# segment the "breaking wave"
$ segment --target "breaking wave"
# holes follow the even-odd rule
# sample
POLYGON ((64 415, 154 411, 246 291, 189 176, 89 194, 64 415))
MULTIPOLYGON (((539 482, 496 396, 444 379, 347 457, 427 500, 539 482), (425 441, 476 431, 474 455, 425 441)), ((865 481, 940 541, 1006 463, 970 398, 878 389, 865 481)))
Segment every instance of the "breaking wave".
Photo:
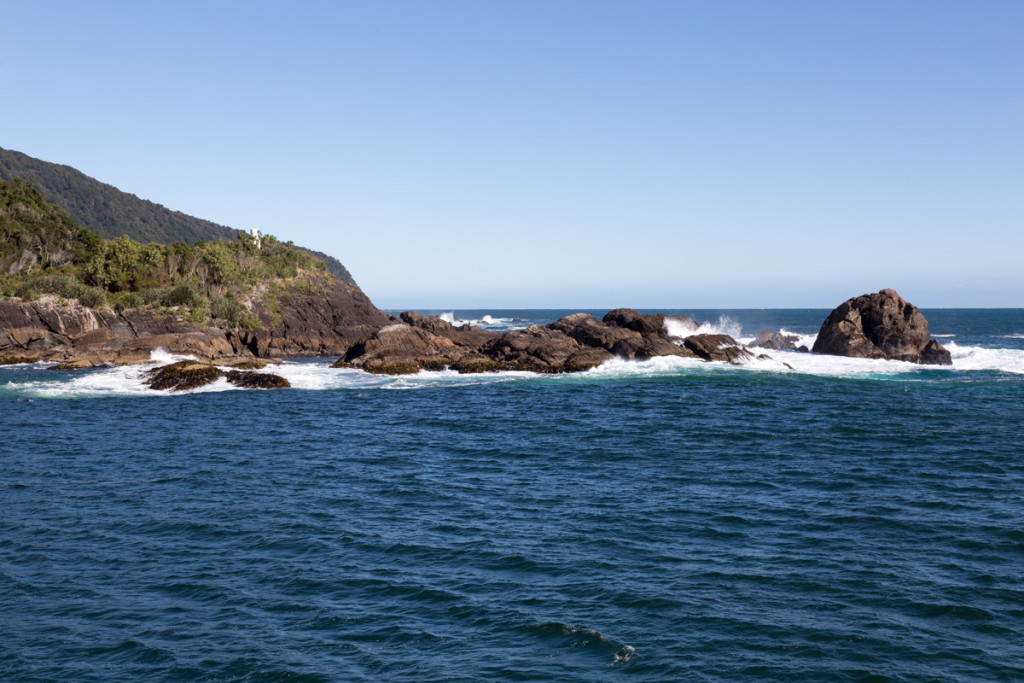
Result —
POLYGON ((527 326, 519 320, 509 317, 500 317, 487 314, 483 315, 478 318, 464 318, 457 316, 453 311, 441 313, 438 317, 442 320, 457 326, 468 324, 480 327, 494 331, 506 331, 516 329, 520 329, 527 326))

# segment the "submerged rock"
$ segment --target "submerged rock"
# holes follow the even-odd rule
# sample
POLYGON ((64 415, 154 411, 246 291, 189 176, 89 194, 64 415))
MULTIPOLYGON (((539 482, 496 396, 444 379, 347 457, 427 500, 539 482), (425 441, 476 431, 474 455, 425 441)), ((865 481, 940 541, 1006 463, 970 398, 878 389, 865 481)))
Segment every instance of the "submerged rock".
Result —
POLYGON ((82 360, 61 363, 49 367, 48 370, 71 371, 97 367, 93 362, 82 360))
POLYGON ((291 386, 289 381, 281 376, 270 373, 262 373, 245 371, 231 370, 223 374, 228 382, 235 386, 243 388, 256 389, 288 388, 291 386))
POLYGON ((156 368, 145 373, 150 377, 144 383, 151 388, 158 390, 176 390, 180 391, 196 388, 210 384, 220 378, 223 372, 214 366, 190 361, 181 361, 172 364, 156 368))
POLYGON ((894 289, 884 289, 877 293, 851 298, 832 311, 822 325, 812 350, 817 353, 851 357, 899 360, 923 364, 952 365, 949 352, 930 336, 928 322, 917 308, 903 299, 894 289))
POLYGON ((212 365, 190 361, 181 361, 153 369, 146 372, 149 378, 144 383, 151 388, 158 390, 184 391, 209 385, 224 376, 233 385, 245 388, 258 388, 262 389, 291 387, 285 378, 268 373, 246 372, 235 370, 224 371, 212 365))

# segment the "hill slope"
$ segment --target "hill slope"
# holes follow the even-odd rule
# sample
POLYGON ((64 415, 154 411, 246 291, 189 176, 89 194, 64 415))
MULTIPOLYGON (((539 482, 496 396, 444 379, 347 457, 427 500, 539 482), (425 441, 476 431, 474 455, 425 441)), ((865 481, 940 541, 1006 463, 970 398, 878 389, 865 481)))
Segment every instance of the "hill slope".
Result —
POLYGON ((178 242, 170 245, 142 244, 125 235, 110 241, 74 224, 59 206, 48 203, 27 181, 0 181, 0 363, 52 360, 89 364, 147 362, 156 348, 209 359, 243 356, 273 357, 342 355, 356 341, 391 322, 358 288, 328 274, 324 262, 268 234, 259 245, 249 234, 237 232, 235 241, 203 241, 191 246, 178 242))
POLYGON ((20 181, 0 182, 0 278, 30 270, 37 266, 42 269, 80 262, 99 245, 99 239, 89 231, 78 228, 58 206, 48 203, 30 184, 20 181))
MULTIPOLYGON (((237 230, 175 211, 96 180, 71 167, 40 160, 16 151, 0 148, 0 181, 18 179, 27 181, 37 188, 45 199, 63 209, 72 221, 106 239, 113 239, 126 234, 137 242, 168 244, 179 242, 191 245, 201 241, 234 241, 237 237, 237 230)), ((355 284, 351 274, 338 260, 323 253, 302 249, 326 262, 329 272, 346 283, 355 284)))

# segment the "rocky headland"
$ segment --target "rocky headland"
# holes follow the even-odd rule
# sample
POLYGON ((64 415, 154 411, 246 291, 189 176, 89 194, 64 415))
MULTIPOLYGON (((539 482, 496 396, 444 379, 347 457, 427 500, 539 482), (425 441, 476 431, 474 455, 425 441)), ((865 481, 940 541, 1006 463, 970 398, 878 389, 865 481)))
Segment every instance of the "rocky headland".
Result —
POLYGON ((21 362, 50 361, 61 362, 134 364, 148 362, 156 348, 209 361, 243 357, 258 358, 333 356, 345 354, 351 345, 389 323, 389 317, 375 307, 360 289, 325 274, 310 274, 292 281, 258 289, 246 303, 254 324, 247 327, 223 327, 189 322, 184 315, 143 309, 97 310, 54 295, 43 295, 31 302, 0 298, 0 359, 20 358, 21 362))
MULTIPOLYGON (((85 179, 72 197, 53 188, 53 196, 76 210, 76 219, 106 230, 138 231, 135 240, 128 233, 106 240, 71 220, 60 206, 48 203, 35 187, 18 179, 0 182, 0 364, 52 361, 63 370, 103 365, 148 363, 157 349, 195 359, 154 373, 147 382, 155 388, 187 389, 224 378, 243 387, 287 386, 282 377, 219 367, 259 359, 297 357, 336 357, 335 366, 382 374, 401 374, 445 368, 464 373, 511 371, 554 373, 585 371, 613 358, 644 360, 668 356, 740 364, 755 358, 761 349, 806 351, 795 336, 764 329, 748 349, 728 335, 699 333, 699 324, 692 319, 619 308, 598 319, 586 313, 571 314, 552 323, 499 333, 408 311, 395 318, 377 309, 338 262, 333 270, 320 256, 268 235, 239 233, 117 195, 139 218, 122 223, 86 210, 97 203, 77 200, 117 191, 85 179), (159 237, 165 243, 135 241, 151 237, 141 226, 162 225, 159 237)), ((925 316, 891 289, 848 299, 824 321, 812 351, 817 353, 950 365, 950 353, 930 337, 925 316)), ((42 162, 15 154, 13 163, 46 187, 50 177, 42 162)))

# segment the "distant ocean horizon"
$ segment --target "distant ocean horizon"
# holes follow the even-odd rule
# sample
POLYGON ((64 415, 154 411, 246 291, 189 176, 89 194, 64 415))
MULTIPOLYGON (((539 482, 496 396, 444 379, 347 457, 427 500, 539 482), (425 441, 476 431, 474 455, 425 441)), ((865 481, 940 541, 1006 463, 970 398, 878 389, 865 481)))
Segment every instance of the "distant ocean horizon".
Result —
MULTIPOLYGON (((290 359, 275 368, 294 388, 268 391, 241 390, 222 382, 177 395, 144 387, 141 366, 58 372, 45 363, 0 367, 0 674, 5 680, 571 681, 664 680, 747 681, 1018 681, 1024 675, 1024 309, 921 309, 954 362, 949 368, 776 350, 742 367, 673 357, 641 361, 612 360, 588 372, 567 374, 423 372, 402 377, 330 368, 327 359, 290 359)), ((796 335, 809 348, 830 309, 650 309, 695 318, 705 330, 749 342, 763 329, 796 335)), ((548 323, 581 309, 416 309, 497 331, 548 323)), ((176 358, 157 353, 150 366, 176 358)))

